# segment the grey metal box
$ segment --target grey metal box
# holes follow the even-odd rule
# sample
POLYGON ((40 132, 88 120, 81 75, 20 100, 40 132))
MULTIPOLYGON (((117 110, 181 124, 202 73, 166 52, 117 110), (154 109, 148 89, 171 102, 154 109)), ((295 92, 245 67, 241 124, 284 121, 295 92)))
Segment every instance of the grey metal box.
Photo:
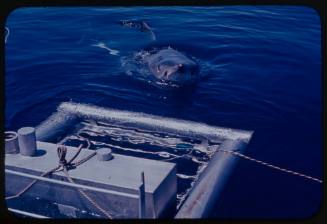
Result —
MULTIPOLYGON (((140 177, 142 171, 145 175, 145 184, 146 218, 155 218, 160 217, 174 207, 176 202, 177 181, 176 176, 176 165, 172 163, 157 161, 146 159, 115 154, 113 154, 114 159, 107 161, 99 161, 94 157, 74 169, 69 170, 69 175, 74 179, 76 183, 111 190, 138 195, 138 190, 141 183, 140 177)), ((31 157, 23 156, 19 154, 6 154, 5 161, 6 169, 13 170, 35 175, 40 175, 44 172, 50 170, 58 165, 58 158, 56 150, 57 145, 51 143, 37 142, 37 152, 35 156, 31 157)), ((29 196, 43 198, 60 204, 67 205, 89 210, 100 214, 100 212, 82 196, 78 193, 77 188, 39 181, 31 189, 26 192, 29 196)), ((86 191, 95 201, 109 212, 114 214, 114 218, 138 218, 138 199, 125 197, 120 195, 113 195, 89 191, 86 191)), ((6 173, 6 196, 16 194, 33 180, 28 178, 6 173)), ((51 174, 51 178, 67 181, 63 172, 51 174)), ((67 159, 71 158, 75 153, 78 148, 72 147, 67 147, 67 159)), ((86 156, 94 152, 93 150, 83 149, 77 160, 86 156)))

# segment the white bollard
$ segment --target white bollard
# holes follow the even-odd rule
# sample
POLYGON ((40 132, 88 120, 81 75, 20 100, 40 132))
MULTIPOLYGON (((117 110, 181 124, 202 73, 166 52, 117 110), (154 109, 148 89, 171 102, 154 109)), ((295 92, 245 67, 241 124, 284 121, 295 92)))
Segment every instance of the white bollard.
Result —
POLYGON ((17 133, 12 131, 6 131, 5 134, 5 153, 8 154, 15 154, 19 153, 19 150, 18 137, 17 133))
POLYGON ((23 127, 18 130, 18 138, 20 150, 20 154, 26 156, 32 156, 35 154, 36 150, 36 141, 35 128, 31 127, 23 127))

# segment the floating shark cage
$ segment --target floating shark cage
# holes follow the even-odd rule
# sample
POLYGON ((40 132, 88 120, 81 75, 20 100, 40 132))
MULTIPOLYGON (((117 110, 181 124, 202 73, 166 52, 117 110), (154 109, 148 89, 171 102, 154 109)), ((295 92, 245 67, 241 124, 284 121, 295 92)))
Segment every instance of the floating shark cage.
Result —
MULTIPOLYGON (((106 148, 111 150, 115 158, 105 164, 94 159, 86 162, 84 166, 78 167, 70 172, 77 180, 90 171, 86 167, 96 170, 100 179, 102 174, 105 180, 98 182, 94 179, 86 177, 85 181, 80 180, 76 189, 65 190, 66 194, 70 199, 65 201, 52 201, 52 204, 57 205, 61 215, 72 217, 103 217, 99 211, 89 202, 81 202, 76 200, 76 190, 86 186, 106 189, 102 193, 98 191, 98 195, 91 195, 95 198, 108 193, 107 199, 108 203, 102 202, 102 207, 110 213, 113 218, 159 218, 163 217, 178 218, 202 218, 207 216, 215 202, 218 198, 235 165, 237 158, 224 151, 242 152, 252 137, 252 131, 238 130, 213 126, 197 122, 168 118, 141 113, 123 111, 69 102, 65 102, 60 105, 55 113, 36 128, 36 138, 38 142, 38 148, 46 149, 47 161, 51 161, 50 155, 57 145, 65 145, 73 150, 82 144, 88 153, 96 152, 101 149, 106 148), (135 178, 131 174, 137 170, 145 176, 145 180, 135 183, 135 192, 130 185, 138 181, 140 176, 136 174, 135 181, 120 180, 121 175, 131 179, 135 178), (131 195, 113 200, 116 196, 114 192, 105 192, 106 190, 131 195), (84 208, 79 208, 80 204, 90 204, 84 208), (108 180, 108 175, 111 175, 112 180, 108 180), (125 199, 129 197, 134 200, 125 199)), ((9 154, 6 157, 6 191, 13 186, 12 182, 24 179, 23 184, 28 185, 27 178, 33 179, 37 178, 36 172, 29 172, 27 167, 22 166, 22 156, 9 154), (30 173, 28 177, 17 173, 30 173)), ((36 197, 35 191, 49 190, 58 191, 62 189, 55 180, 63 180, 61 176, 52 175, 51 182, 38 189, 28 191, 24 194, 36 197), (51 184, 57 184, 53 190, 51 184)), ((15 212, 28 216, 26 212, 11 208, 15 212)), ((62 200, 55 196, 49 198, 45 197, 50 200, 62 200)), ((42 156, 32 158, 40 160, 42 156)), ((11 194, 19 190, 13 189, 11 194)), ((94 175, 91 171, 90 176, 94 175)))

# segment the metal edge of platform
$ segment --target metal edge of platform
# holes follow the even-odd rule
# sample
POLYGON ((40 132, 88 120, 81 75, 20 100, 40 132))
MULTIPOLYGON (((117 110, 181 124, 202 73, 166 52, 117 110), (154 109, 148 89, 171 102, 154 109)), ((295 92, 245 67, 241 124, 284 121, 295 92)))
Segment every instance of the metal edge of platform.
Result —
POLYGON ((8 210, 9 211, 13 213, 15 213, 23 216, 24 218, 24 216, 33 218, 44 219, 49 219, 50 217, 45 216, 34 213, 29 212, 16 209, 11 208, 7 208, 8 210))
POLYGON ((67 131, 72 125, 77 124, 80 119, 89 119, 99 121, 103 121, 124 126, 142 128, 146 130, 151 131, 171 133, 175 133, 186 136, 191 136, 211 139, 221 142, 227 139, 235 140, 240 139, 248 143, 252 136, 253 131, 234 129, 216 126, 213 126, 203 123, 178 119, 162 117, 138 112, 132 112, 100 107, 89 105, 70 102, 63 102, 58 107, 56 112, 38 126, 36 130, 37 139, 41 141, 54 141, 55 136, 57 136, 67 131))
MULTIPOLYGON (((207 166, 198 178, 188 196, 176 214, 175 218, 179 219, 182 218, 207 218, 212 210, 216 202, 219 198, 234 169, 239 158, 234 156, 229 153, 225 153, 221 151, 217 150, 207 166)), ((232 151, 243 152, 248 144, 242 140, 226 140, 218 147, 221 149, 227 151, 232 151)))

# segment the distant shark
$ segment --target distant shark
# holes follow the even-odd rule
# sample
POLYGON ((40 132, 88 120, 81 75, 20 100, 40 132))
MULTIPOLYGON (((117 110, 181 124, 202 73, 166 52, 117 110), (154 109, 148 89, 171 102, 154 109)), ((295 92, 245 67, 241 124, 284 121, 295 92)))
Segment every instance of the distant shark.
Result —
POLYGON ((151 35, 152 40, 156 40, 156 36, 153 31, 151 27, 145 21, 139 20, 121 20, 120 23, 122 26, 131 28, 135 28, 142 32, 149 32, 151 35))

